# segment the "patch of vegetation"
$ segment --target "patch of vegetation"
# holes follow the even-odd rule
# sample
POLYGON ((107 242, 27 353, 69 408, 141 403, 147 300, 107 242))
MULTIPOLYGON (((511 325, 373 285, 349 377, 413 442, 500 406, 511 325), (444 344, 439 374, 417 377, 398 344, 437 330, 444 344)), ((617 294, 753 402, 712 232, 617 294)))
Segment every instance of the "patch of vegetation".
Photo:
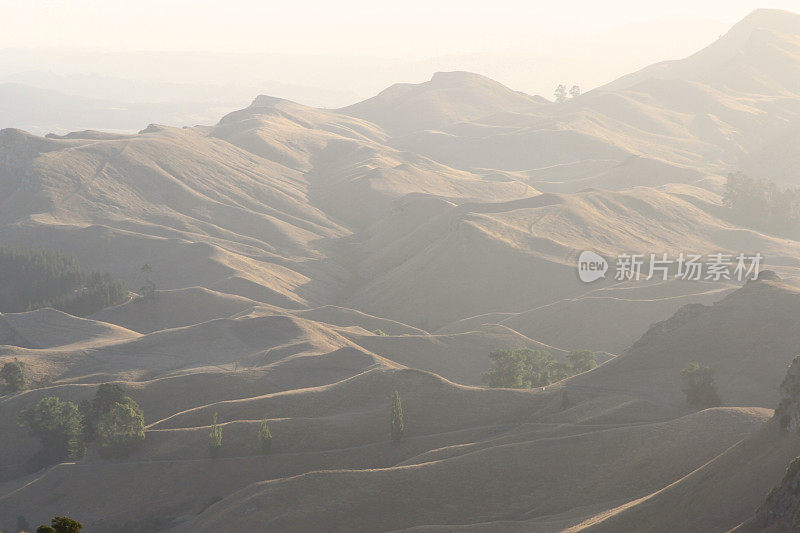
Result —
POLYGON ((688 404, 697 409, 703 409, 718 406, 722 403, 717 391, 716 384, 713 377, 714 371, 712 367, 706 365, 702 365, 697 362, 691 362, 684 367, 681 371, 681 377, 684 385, 683 390, 688 404))
POLYGON ((724 204, 732 209, 736 223, 781 235, 794 234, 797 230, 800 217, 800 189, 782 189, 773 182, 768 180, 755 180, 740 172, 728 174, 723 200, 724 204))
POLYGON ((51 520, 51 526, 42 525, 37 528, 37 533, 80 533, 83 526, 78 521, 65 517, 57 516, 51 520))
POLYGON ((597 366, 596 354, 587 350, 572 351, 567 357, 568 363, 563 363, 557 360, 547 350, 535 350, 527 348, 511 349, 500 349, 492 351, 489 356, 493 367, 483 375, 484 383, 491 387, 516 388, 526 388, 541 387, 564 379, 578 373, 593 369, 597 366))
POLYGON ((595 353, 587 350, 574 350, 569 353, 567 357, 569 363, 570 371, 576 374, 591 370, 597 367, 597 359, 595 353))
POLYGON ((383 331, 381 329, 377 329, 373 331, 373 334, 380 336, 387 336, 387 334, 383 331))
POLYGON ((0 312, 12 313, 28 311, 45 307, 52 307, 76 316, 86 316, 109 306, 119 304, 127 298, 128 291, 122 284, 114 280, 110 274, 98 272, 87 273, 79 265, 75 257, 52 251, 6 247, 0 246, 0 272, 4 273, 0 279, 0 312))
POLYGON ((218 457, 220 451, 222 446, 222 429, 218 423, 218 414, 215 412, 213 416, 213 420, 209 437, 208 445, 210 454, 214 458, 218 457))
POLYGON ((396 443, 401 440, 404 432, 404 418, 402 404, 398 390, 394 392, 392 396, 391 407, 390 432, 390 439, 396 443))
POLYGON ((101 457, 121 457, 129 454, 145 440, 145 426, 143 413, 135 400, 125 394, 125 390, 118 384, 105 383, 100 385, 93 399, 81 401, 80 410, 84 417, 84 434, 87 442, 97 441, 101 457))
POLYGON ((259 443, 262 453, 267 454, 271 451, 272 445, 272 435, 270 430, 266 419, 261 421, 258 435, 259 443))
POLYGON ((0 377, 4 383, 2 388, 3 392, 15 392, 24 390, 27 384, 27 378, 25 374, 25 363, 15 358, 13 361, 7 362, 4 364, 0 370, 0 377))
POLYGON ((42 450, 37 458, 39 463, 46 464, 57 462, 69 459, 73 460, 81 458, 85 452, 85 447, 83 435, 83 417, 80 412, 77 405, 71 402, 64 402, 56 397, 45 397, 39 401, 35 407, 23 410, 18 414, 18 423, 22 426, 28 428, 29 434, 39 440, 42 446, 42 450))

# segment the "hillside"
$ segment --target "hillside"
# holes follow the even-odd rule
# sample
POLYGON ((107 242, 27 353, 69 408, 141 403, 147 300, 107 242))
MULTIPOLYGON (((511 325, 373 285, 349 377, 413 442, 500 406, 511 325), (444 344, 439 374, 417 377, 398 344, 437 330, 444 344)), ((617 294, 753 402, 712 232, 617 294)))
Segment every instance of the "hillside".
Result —
MULTIPOLYGON (((794 508, 780 474, 800 451, 794 428, 800 419, 782 382, 800 344, 800 244, 797 240, 797 195, 755 192, 753 225, 785 214, 787 232, 778 235, 741 224, 725 190, 729 171, 794 182, 800 114, 800 17, 789 13, 759 9, 705 49, 688 58, 652 66, 559 104, 523 94, 476 73, 440 72, 421 84, 397 84, 362 102, 340 109, 315 108, 263 94, 211 125, 177 128, 151 124, 137 133, 82 131, 43 137, 14 128, 0 129, 0 244, 74 254, 76 270, 108 272, 130 296, 83 319, 49 308, 0 314, 0 366, 10 362, 0 386, 0 530, 11 530, 20 516, 33 525, 67 513, 92 532, 231 531, 724 531, 779 523, 764 509, 794 508), (36 456, 54 442, 79 443, 93 437, 93 403, 45 416, 74 416, 42 437, 17 424, 19 413, 52 396, 77 404, 91 400, 103 383, 116 383, 142 408, 145 440, 125 457, 103 457, 98 442, 89 442, 85 455, 36 456), (620 254, 756 254, 764 257, 758 279, 669 279, 616 280, 615 263, 620 254), (721 405, 705 408, 687 403, 681 370, 694 361, 711 366, 721 405), (494 363, 504 385, 539 371, 558 377, 529 389, 485 388, 482 376, 494 363), (581 282, 576 262, 583 251, 593 251, 611 264, 603 280, 581 282), (598 367, 566 366, 571 350, 595 351, 598 367), (526 358, 518 349, 548 350, 555 360, 526 358), (758 510, 769 488, 778 486, 769 505, 758 510), (508 358, 491 360, 490 352, 509 350, 508 358), (14 386, 14 372, 24 373, 24 386, 14 386), (272 435, 266 450, 262 422, 272 435)), ((118 432, 122 424, 108 416, 103 427, 118 432)))

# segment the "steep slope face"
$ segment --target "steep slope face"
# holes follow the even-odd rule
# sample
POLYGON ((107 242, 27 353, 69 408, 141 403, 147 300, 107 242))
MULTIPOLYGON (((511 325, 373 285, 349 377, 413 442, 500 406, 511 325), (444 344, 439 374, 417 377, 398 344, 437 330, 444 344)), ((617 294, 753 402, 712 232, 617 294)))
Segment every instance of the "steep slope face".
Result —
POLYGON ((355 146, 360 143, 381 142, 386 140, 387 134, 373 123, 325 110, 312 108, 283 99, 261 95, 254 99, 249 107, 227 114, 210 132, 212 136, 225 140, 248 151, 296 170, 305 172, 313 168, 315 157, 330 143, 355 146))
MULTIPOLYGON (((238 292, 233 286, 249 283, 264 288, 250 291, 254 297, 281 305, 296 306, 310 294, 297 295, 298 287, 308 283, 306 260, 322 257, 311 242, 348 233, 307 201, 307 184, 299 173, 192 130, 152 127, 137 136, 84 135, 45 139, 9 129, 0 133, 0 204, 0 233, 4 243, 26 246, 57 248, 79 255, 87 268, 107 270, 136 289, 142 281, 137 268, 147 261, 153 266, 156 282, 164 289, 196 285, 238 292)), ((310 291, 324 290, 318 284, 310 291)))
POLYGON ((305 182, 298 173, 266 160, 257 158, 228 144, 211 139, 193 130, 152 127, 140 135, 102 139, 45 140, 13 130, 2 130, 0 145, 4 158, 24 159, 24 164, 15 170, 4 165, 2 188, 5 192, 2 222, 6 224, 26 219, 43 222, 82 225, 97 224, 173 237, 200 235, 213 242, 230 241, 288 255, 311 254, 307 244, 312 239, 341 234, 342 230, 326 219, 325 215, 308 205, 305 182))
POLYGON ((622 356, 598 369, 592 376, 578 376, 571 385, 590 394, 590 390, 608 388, 659 403, 679 406, 684 403, 680 371, 689 362, 696 361, 713 367, 720 395, 724 405, 774 407, 778 402, 778 387, 785 373, 786 366, 797 352, 800 345, 800 324, 798 320, 800 309, 800 291, 768 275, 765 279, 751 282, 711 306, 691 305, 683 307, 671 318, 654 326, 622 356))
MULTIPOLYGON (((580 282, 575 273, 575 261, 581 250, 592 250, 611 257, 623 252, 678 254, 687 250, 761 250, 764 257, 800 257, 800 245, 733 227, 695 204, 690 190, 680 194, 647 188, 636 188, 621 192, 591 191, 570 195, 545 194, 528 199, 502 203, 453 205, 409 197, 396 205, 390 216, 368 233, 368 239, 351 246, 357 260, 360 289, 344 305, 433 330, 453 321, 493 312, 521 312, 566 298, 574 298, 597 288, 580 282), (424 222, 419 216, 420 211, 428 214, 424 222)), ((698 293, 720 288, 710 286, 698 289, 698 293)), ((784 262, 796 269, 796 258, 784 262)))
POLYGON ((283 100, 260 96, 248 108, 228 115, 211 131, 211 135, 224 139, 255 154, 284 164, 303 173, 312 186, 312 203, 334 217, 356 227, 364 227, 383 217, 390 207, 392 201, 407 194, 420 193, 440 196, 458 202, 504 200, 535 195, 537 191, 522 181, 485 179, 482 174, 456 170, 414 153, 399 151, 387 145, 388 135, 379 127, 367 121, 330 111, 310 108, 283 100))
POLYGON ((396 84, 370 99, 339 110, 343 114, 363 118, 381 126, 394 135, 402 135, 415 131, 441 128, 462 122, 468 122, 500 113, 535 109, 546 105, 540 100, 512 90, 488 78, 468 72, 438 72, 427 82, 416 84, 396 84))
MULTIPOLYGON (((797 79, 784 69, 776 52, 787 55, 791 53, 793 37, 800 35, 800 16, 787 11, 758 9, 734 26, 714 43, 685 59, 659 63, 618 79, 607 85, 602 89, 626 89, 648 79, 673 79, 694 80, 721 86, 726 83, 730 88, 744 92, 759 92, 752 89, 765 81, 773 82, 784 80, 790 81, 783 88, 797 93, 797 79)), ((763 87, 775 88, 774 82, 763 87)))

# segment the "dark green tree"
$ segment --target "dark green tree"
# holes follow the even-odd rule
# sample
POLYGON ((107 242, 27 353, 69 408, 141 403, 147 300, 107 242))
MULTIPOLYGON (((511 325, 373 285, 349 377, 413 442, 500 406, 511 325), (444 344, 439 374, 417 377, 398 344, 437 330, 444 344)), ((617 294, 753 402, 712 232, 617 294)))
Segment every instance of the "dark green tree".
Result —
POLYGON ((5 386, 5 390, 12 392, 21 391, 26 387, 27 381, 25 373, 25 363, 15 358, 13 361, 7 362, 4 364, 0 370, 0 377, 4 380, 5 386))
POLYGON ((156 290, 156 285, 153 281, 151 277, 153 271, 152 266, 146 263, 141 267, 140 271, 144 279, 144 284, 141 288, 140 291, 142 295, 145 299, 154 299, 156 290))
POLYGON ((97 425, 101 417, 106 413, 117 403, 123 403, 128 399, 122 386, 114 383, 103 383, 98 388, 94 397, 90 400, 85 400, 80 403, 80 409, 84 417, 85 429, 85 437, 88 442, 94 441, 97 437, 97 425))
POLYGON ((523 348, 511 350, 503 349, 492 351, 489 355, 492 364, 492 368, 484 374, 483 379, 490 387, 523 388, 540 387, 564 379, 572 374, 570 367, 558 361, 547 351, 523 348))
POLYGON ((53 527, 46 525, 41 525, 36 529, 36 533, 56 533, 56 531, 53 527))
POLYGON ((573 350, 568 354, 567 358, 573 374, 576 374, 588 371, 597 367, 597 359, 595 353, 587 350, 573 350))
POLYGON ((258 437, 259 437, 259 442, 262 453, 266 454, 270 452, 272 447, 272 435, 266 419, 261 421, 258 437))
POLYGON ((208 445, 211 456, 215 458, 218 456, 222 446, 222 429, 218 423, 218 414, 215 412, 213 416, 213 420, 209 437, 208 445))
POLYGON ((713 377, 714 371, 711 367, 697 363, 699 362, 691 362, 684 367, 681 371, 681 377, 684 385, 683 390, 688 404, 695 408, 702 409, 721 405, 721 400, 718 394, 715 381, 713 377))
POLYGON ((52 528, 58 533, 80 533, 83 527, 78 521, 71 519, 67 517, 58 517, 58 516, 52 519, 51 524, 52 528))
POLYGON ((524 349, 508 350, 499 349, 493 351, 488 355, 493 366, 490 370, 483 375, 483 380, 489 387, 520 388, 530 388, 532 384, 532 379, 534 368, 531 350, 524 349))
POLYGON ((114 403, 100 418, 96 426, 96 433, 100 454, 105 457, 117 457, 129 454, 145 440, 145 427, 143 414, 137 403, 129 397, 125 396, 121 402, 114 403))
POLYGON ((22 427, 27 427, 31 436, 39 439, 42 445, 42 459, 48 462, 55 462, 67 459, 78 459, 83 456, 85 449, 83 437, 83 418, 77 406, 71 402, 64 402, 56 397, 46 397, 39 401, 35 407, 21 411, 18 416, 18 422, 22 427))
POLYGON ((404 418, 402 404, 398 390, 393 392, 391 406, 390 437, 392 441, 396 443, 400 441, 404 432, 404 418))
POLYGON ((108 306, 120 303, 128 297, 128 291, 121 283, 117 282, 107 273, 87 272, 80 267, 76 258, 53 251, 37 250, 0 246, 0 312, 23 312, 44 307, 52 307, 77 316, 85 316, 108 306))

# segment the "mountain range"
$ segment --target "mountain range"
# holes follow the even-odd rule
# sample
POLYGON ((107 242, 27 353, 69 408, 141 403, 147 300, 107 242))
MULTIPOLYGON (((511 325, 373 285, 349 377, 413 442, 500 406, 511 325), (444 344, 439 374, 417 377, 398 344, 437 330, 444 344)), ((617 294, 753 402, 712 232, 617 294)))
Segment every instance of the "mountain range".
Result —
POLYGON ((109 272, 135 290, 143 283, 142 265, 149 264, 157 290, 81 319, 50 308, 0 316, 0 363, 19 358, 34 378, 51 378, 44 386, 0 397, 0 423, 4 436, 0 461, 0 526, 69 513, 92 531, 118 531, 146 518, 152 531, 629 531, 727 531, 737 527, 759 529, 758 507, 800 449, 798 435, 782 431, 773 413, 781 399, 780 384, 798 346, 800 242, 739 223, 723 199, 726 174, 737 171, 798 186, 800 95, 800 15, 758 9, 705 49, 685 59, 653 65, 560 104, 528 95, 472 72, 440 72, 424 83, 393 85, 368 100, 338 109, 317 108, 261 94, 247 107, 224 115, 215 125, 180 128, 151 124, 135 134, 89 130, 42 136, 11 127, 0 131, 0 244, 54 249, 74 254, 87 269, 109 272), (28 472, 24 463, 37 443, 15 422, 18 412, 49 395, 80 402, 104 382, 121 383, 146 413, 147 439, 129 458, 108 460, 90 451, 84 459, 28 472), (622 253, 760 252, 769 271, 758 280, 579 281, 576 257, 586 249, 610 258, 622 253), (526 390, 482 387, 491 350, 516 348, 547 350, 560 362, 574 349, 597 352, 599 367, 550 385, 526 390), (693 360, 713 365, 723 406, 697 411, 683 402, 680 370, 693 360), (407 429, 400 444, 387 439, 391 392, 402 396, 407 429), (205 443, 217 416, 225 438, 220 457, 210 458, 205 443), (267 419, 275 439, 267 457, 254 450, 261 419, 267 419))

